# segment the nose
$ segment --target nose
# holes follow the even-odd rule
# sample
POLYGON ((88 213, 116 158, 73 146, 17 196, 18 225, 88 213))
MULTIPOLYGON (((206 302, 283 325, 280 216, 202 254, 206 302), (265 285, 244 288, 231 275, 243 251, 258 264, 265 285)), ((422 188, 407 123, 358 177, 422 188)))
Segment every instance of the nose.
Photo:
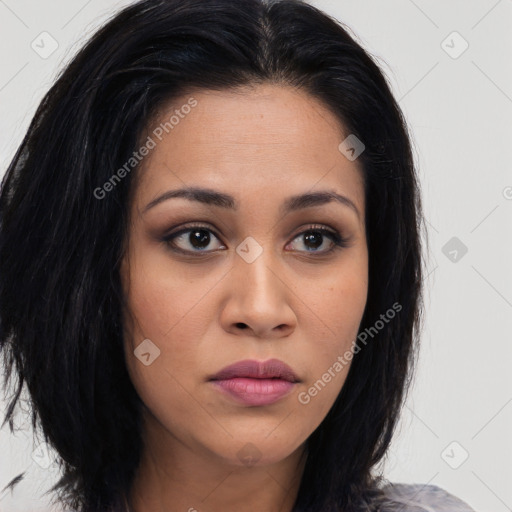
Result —
POLYGON ((241 334, 266 339, 285 337, 291 334, 295 328, 297 320, 293 307, 293 303, 296 297, 282 264, 271 253, 270 249, 262 251, 253 261, 238 254, 234 257, 234 265, 226 285, 226 299, 221 316, 221 321, 224 329, 230 333, 241 334))

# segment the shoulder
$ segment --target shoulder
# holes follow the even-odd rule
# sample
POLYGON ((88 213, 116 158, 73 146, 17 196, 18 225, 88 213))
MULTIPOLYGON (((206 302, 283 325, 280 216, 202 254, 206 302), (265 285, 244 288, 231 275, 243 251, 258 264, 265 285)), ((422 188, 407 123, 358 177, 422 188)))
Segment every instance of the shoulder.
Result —
POLYGON ((406 484, 397 483, 393 484, 389 484, 382 488, 383 495, 379 510, 382 512, 393 512, 397 511, 406 512, 475 512, 467 503, 458 498, 439 487, 434 485, 414 484, 406 484))

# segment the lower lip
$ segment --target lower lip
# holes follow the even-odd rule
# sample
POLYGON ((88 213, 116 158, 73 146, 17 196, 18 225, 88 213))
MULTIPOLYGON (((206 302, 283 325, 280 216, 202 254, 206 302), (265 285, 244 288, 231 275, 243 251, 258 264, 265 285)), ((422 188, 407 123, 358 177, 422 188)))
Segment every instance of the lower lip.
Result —
POLYGON ((266 379, 244 378, 238 377, 222 380, 218 380, 212 381, 215 386, 241 403, 252 406, 262 406, 271 404, 278 401, 289 393, 295 384, 289 381, 278 379, 266 379))

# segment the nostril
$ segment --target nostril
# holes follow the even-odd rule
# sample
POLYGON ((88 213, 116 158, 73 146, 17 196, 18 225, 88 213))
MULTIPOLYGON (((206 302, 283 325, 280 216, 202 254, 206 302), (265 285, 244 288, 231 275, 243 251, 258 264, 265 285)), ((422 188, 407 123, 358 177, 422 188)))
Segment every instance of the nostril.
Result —
POLYGON ((243 323, 237 323, 236 325, 238 328, 243 329, 247 328, 247 325, 243 323))

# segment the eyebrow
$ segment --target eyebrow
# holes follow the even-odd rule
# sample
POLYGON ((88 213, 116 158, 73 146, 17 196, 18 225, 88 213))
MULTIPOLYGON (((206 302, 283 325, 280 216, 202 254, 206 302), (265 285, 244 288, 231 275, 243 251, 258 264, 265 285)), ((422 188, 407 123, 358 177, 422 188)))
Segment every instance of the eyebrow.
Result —
MULTIPOLYGON (((186 187, 180 189, 167 191, 154 199, 144 207, 142 213, 146 213, 150 209, 163 202, 173 198, 184 198, 188 200, 202 203, 208 205, 238 211, 238 203, 235 198, 227 194, 211 189, 199 187, 186 187)), ((343 205, 353 210, 360 219, 360 213, 354 202, 347 197, 337 193, 333 190, 322 190, 288 197, 283 203, 280 208, 280 212, 284 215, 288 213, 310 207, 319 206, 335 202, 343 205)))

